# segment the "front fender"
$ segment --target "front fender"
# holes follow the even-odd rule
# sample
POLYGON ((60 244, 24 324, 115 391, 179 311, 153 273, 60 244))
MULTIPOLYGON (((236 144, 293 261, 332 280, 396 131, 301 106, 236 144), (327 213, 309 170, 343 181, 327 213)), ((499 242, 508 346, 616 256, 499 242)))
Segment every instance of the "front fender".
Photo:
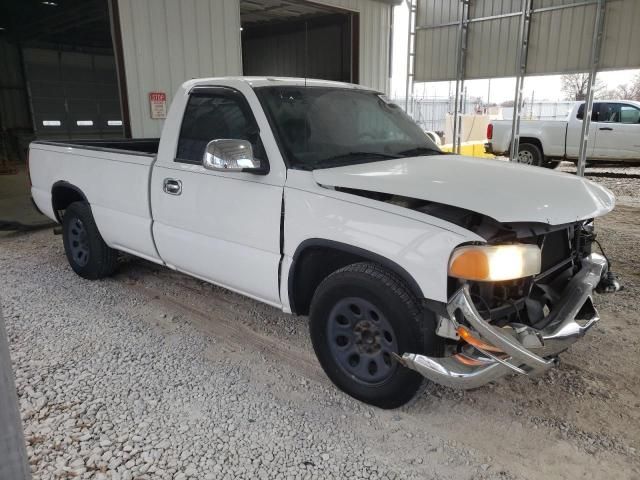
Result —
MULTIPOLYGON (((456 246, 469 241, 485 241, 475 234, 427 215, 400 207, 323 188, 312 182, 307 182, 305 190, 298 188, 285 188, 284 258, 281 278, 287 280, 296 250, 308 239, 321 239, 349 246, 371 254, 372 259, 381 258, 406 274, 417 288, 421 297, 437 301, 447 302, 447 285, 448 263, 451 253, 456 246)), ((288 184, 294 175, 288 177, 288 184)), ((299 177, 308 172, 300 172, 299 177)))

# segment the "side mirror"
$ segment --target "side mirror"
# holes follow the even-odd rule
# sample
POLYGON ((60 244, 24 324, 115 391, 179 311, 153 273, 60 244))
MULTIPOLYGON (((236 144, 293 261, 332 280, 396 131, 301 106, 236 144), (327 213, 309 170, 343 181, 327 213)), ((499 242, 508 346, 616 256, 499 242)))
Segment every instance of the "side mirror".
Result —
POLYGON ((209 142, 206 147, 203 159, 203 165, 206 169, 218 171, 239 172, 249 172, 261 174, 267 173, 262 167, 261 160, 253 158, 253 152, 251 143, 245 140, 231 139, 216 139, 209 142))

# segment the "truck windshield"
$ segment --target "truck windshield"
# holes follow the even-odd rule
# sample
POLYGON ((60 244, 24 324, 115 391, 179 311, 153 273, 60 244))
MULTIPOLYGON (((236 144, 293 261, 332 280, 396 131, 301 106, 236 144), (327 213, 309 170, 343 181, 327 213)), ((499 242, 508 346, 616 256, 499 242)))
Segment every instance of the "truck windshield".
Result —
POLYGON ((386 100, 381 94, 374 91, 327 87, 277 86, 256 88, 256 93, 269 118, 289 167, 309 170, 413 156, 442 154, 440 150, 400 107, 386 100))

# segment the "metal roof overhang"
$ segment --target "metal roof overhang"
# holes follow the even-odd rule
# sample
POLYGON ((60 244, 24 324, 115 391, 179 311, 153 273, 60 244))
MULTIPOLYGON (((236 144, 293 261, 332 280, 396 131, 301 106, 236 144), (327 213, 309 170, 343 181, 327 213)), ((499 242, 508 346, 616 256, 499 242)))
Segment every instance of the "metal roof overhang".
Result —
MULTIPOLYGON (((469 2, 467 19, 463 19, 462 1, 417 0, 415 47, 414 82, 455 80, 460 23, 465 21, 468 30, 464 79, 509 77, 517 75, 517 51, 520 43, 519 28, 523 2, 519 0, 474 0, 469 2)), ((598 0, 532 0, 526 64, 526 75, 562 74, 589 71, 598 0)), ((605 4, 604 27, 598 70, 640 68, 640 0, 607 0, 605 4)))

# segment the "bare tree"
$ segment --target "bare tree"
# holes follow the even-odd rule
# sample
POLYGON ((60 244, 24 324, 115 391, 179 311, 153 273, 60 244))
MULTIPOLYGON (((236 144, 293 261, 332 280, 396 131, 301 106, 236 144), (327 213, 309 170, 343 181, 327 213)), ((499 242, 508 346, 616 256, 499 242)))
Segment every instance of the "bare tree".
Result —
MULTIPOLYGON (((589 75, 585 73, 573 74, 563 75, 561 79, 562 83, 562 90, 567 100, 582 101, 586 99, 587 89, 588 89, 589 75)), ((599 98, 605 91, 605 86, 600 80, 596 79, 593 91, 594 91, 594 97, 599 98)))
POLYGON ((622 84, 618 86, 615 90, 616 98, 620 99, 640 101, 640 74, 637 74, 631 82, 627 84, 622 84))

